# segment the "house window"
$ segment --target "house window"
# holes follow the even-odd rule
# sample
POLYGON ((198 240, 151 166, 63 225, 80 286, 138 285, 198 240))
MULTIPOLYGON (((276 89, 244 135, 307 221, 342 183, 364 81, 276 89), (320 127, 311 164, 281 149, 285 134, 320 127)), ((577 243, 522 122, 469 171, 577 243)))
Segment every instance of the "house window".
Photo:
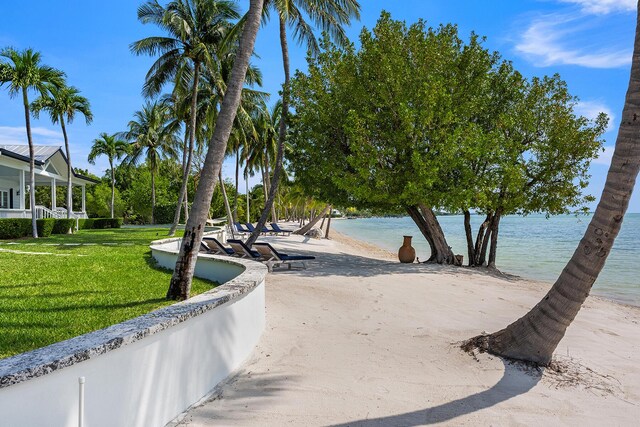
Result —
POLYGON ((9 192, 5 190, 0 190, 0 209, 9 209, 9 192))

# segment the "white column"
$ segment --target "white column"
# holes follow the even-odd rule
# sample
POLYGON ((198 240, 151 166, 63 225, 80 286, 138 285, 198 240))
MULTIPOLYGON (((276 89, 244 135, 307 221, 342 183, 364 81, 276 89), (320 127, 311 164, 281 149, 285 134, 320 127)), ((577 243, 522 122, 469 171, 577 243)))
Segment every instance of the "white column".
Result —
POLYGON ((51 181, 51 208, 54 212, 56 209, 56 182, 55 178, 52 178, 51 181))
POLYGON ((20 169, 19 174, 19 209, 24 210, 26 209, 25 198, 26 191, 25 178, 25 171, 20 169))
POLYGON ((85 197, 86 193, 85 188, 85 184, 82 184, 82 203, 81 208, 82 206, 82 211, 84 214, 85 210, 85 197))

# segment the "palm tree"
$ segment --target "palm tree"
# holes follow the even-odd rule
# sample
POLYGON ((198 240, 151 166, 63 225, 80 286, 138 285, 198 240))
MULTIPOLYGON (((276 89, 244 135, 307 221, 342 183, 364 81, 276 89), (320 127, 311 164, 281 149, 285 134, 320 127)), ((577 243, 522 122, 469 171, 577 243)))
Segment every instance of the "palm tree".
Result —
POLYGON ((53 124, 60 123, 64 138, 65 144, 65 151, 68 163, 67 180, 67 218, 71 218, 72 210, 72 169, 70 152, 67 132, 65 122, 69 124, 73 122, 76 113, 81 113, 85 118, 86 124, 89 125, 93 118, 89 102, 85 97, 81 96, 79 90, 72 86, 66 86, 57 87, 50 84, 49 92, 43 95, 34 101, 32 105, 32 109, 35 116, 38 117, 40 111, 47 111, 53 124))
POLYGON ((310 24, 305 21, 305 16, 335 40, 338 45, 344 46, 349 43, 343 26, 350 24, 352 18, 359 19, 360 13, 360 6, 358 0, 265 0, 265 19, 269 18, 269 13, 272 9, 278 14, 281 46, 285 79, 282 92, 282 106, 278 137, 278 146, 271 188, 261 216, 255 231, 250 236, 246 243, 251 246, 259 236, 259 231, 265 224, 276 196, 283 164, 284 150, 286 138, 290 91, 290 71, 287 35, 287 25, 293 27, 294 34, 300 43, 306 43, 308 50, 313 54, 319 53, 319 47, 310 24))
POLYGON ((185 299, 189 297, 195 264, 209 209, 218 174, 222 165, 228 140, 241 99, 243 85, 245 81, 250 59, 253 53, 256 38, 260 23, 264 0, 250 0, 250 5, 247 13, 237 53, 219 112, 217 116, 215 127, 206 156, 204 165, 195 196, 191 214, 186 225, 180 251, 167 295, 167 299, 185 299))
POLYGON ((97 157, 104 155, 108 158, 110 168, 111 184, 111 218, 114 218, 115 188, 114 161, 126 156, 129 152, 130 145, 125 141, 118 139, 115 134, 111 135, 103 132, 99 136, 99 138, 95 139, 88 157, 89 163, 93 165, 97 157))
POLYGON ((30 202, 32 221, 32 231, 34 239, 38 237, 37 230, 35 203, 35 175, 34 152, 30 121, 30 109, 28 97, 29 90, 34 90, 44 95, 51 86, 63 86, 65 74, 54 68, 41 64, 41 54, 30 49, 19 51, 12 48, 5 48, 0 53, 0 58, 6 59, 0 63, 0 86, 7 84, 10 97, 22 95, 25 117, 25 121, 30 158, 30 202))
MULTIPOLYGON (((183 81, 177 77, 178 71, 187 67, 192 70, 190 81, 191 85, 191 103, 189 115, 190 121, 186 134, 189 138, 188 150, 192 154, 197 123, 195 111, 197 106, 199 81, 202 66, 215 62, 217 46, 223 42, 232 25, 229 21, 240 18, 235 2, 226 0, 173 0, 165 7, 161 6, 157 0, 151 0, 138 8, 138 18, 143 24, 152 23, 167 31, 169 37, 148 37, 133 43, 130 49, 137 54, 160 55, 147 74, 143 90, 144 96, 151 97, 157 95, 166 83, 173 79, 177 87, 183 81)), ((183 177, 173 225, 169 234, 174 235, 180 215, 181 204, 185 196, 190 166, 187 159, 187 164, 183 166, 183 177)))
POLYGON ((156 201, 155 178, 159 168, 159 162, 167 157, 173 157, 177 154, 175 148, 179 143, 176 132, 175 122, 170 122, 167 108, 162 102, 147 102, 143 109, 134 113, 135 119, 128 123, 129 130, 118 135, 131 142, 131 151, 127 158, 130 163, 135 164, 144 156, 151 174, 151 199, 152 205, 151 224, 156 223, 154 214, 156 201))
POLYGON ((533 362, 545 366, 551 362, 552 354, 589 294, 592 286, 603 267, 622 224, 640 167, 640 121, 637 114, 640 109, 640 13, 638 13, 629 85, 622 114, 614 153, 601 198, 588 227, 574 254, 548 293, 532 310, 504 329, 494 333, 473 338, 466 345, 479 348, 501 356, 533 362))

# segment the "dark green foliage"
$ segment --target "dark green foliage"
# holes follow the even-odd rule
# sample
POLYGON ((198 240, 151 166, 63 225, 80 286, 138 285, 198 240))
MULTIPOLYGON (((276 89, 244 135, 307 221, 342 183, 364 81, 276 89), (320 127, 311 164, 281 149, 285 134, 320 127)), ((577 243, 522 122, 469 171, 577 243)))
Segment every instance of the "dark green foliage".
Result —
POLYGON ((123 218, 94 218, 92 228, 96 229, 122 228, 121 227, 123 223, 123 218))
POLYGON ((67 234, 70 228, 71 230, 75 229, 76 224, 76 220, 72 218, 66 219, 68 218, 62 218, 60 219, 56 219, 53 227, 52 234, 67 234))
POLYGON ((4 218, 0 220, 0 239, 15 239, 25 237, 31 234, 31 219, 19 218, 4 218))
MULTIPOLYGON (((175 213, 176 205, 169 203, 164 203, 162 204, 157 204, 155 208, 155 213, 154 213, 156 224, 171 224, 175 213)), ((180 222, 183 223, 185 222, 184 212, 182 209, 180 218, 180 222)))
POLYGON ((40 237, 47 237, 51 236, 53 230, 56 222, 56 218, 45 218, 43 219, 39 219, 35 222, 37 223, 38 235, 40 237))
POLYGON ((92 229, 93 227, 94 218, 88 218, 86 219, 79 219, 78 222, 78 226, 79 230, 83 230, 92 229))

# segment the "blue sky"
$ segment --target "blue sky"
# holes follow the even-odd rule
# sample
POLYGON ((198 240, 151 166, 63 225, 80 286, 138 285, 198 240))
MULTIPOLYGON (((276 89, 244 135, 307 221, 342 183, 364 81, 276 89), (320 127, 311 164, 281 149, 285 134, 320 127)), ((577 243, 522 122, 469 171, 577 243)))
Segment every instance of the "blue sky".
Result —
MULTIPOLYGON (((617 132, 629 75, 636 7, 634 0, 380 0, 362 0, 362 18, 347 31, 354 42, 363 26, 373 27, 382 10, 390 11, 392 17, 411 23, 422 17, 432 26, 449 22, 458 24, 461 35, 466 36, 472 31, 487 37, 486 47, 499 52, 527 76, 539 76, 559 73, 568 84, 571 93, 580 97, 579 112, 591 118, 602 110, 612 118, 609 130, 605 135, 607 150, 591 166, 592 179, 588 192, 600 197, 617 132)), ((92 104, 94 123, 88 127, 80 117, 69 128, 74 164, 101 175, 108 166, 104 160, 92 166, 85 161, 92 142, 101 132, 113 133, 124 130, 133 113, 141 107, 144 101, 140 91, 146 73, 153 60, 147 57, 136 57, 129 52, 129 43, 147 36, 159 34, 155 27, 142 25, 137 21, 136 10, 141 1, 113 0, 108 3, 82 0, 25 0, 4 2, 0 16, 0 47, 10 46, 20 49, 30 47, 41 52, 45 63, 65 71, 69 83, 79 88, 92 104)), ((276 22, 261 27, 256 47, 259 58, 254 61, 263 71, 265 83, 263 89, 276 97, 283 79, 276 22)), ((23 110, 19 99, 9 99, 6 90, 0 88, 0 144, 26 143, 23 110)), ((61 132, 44 117, 33 121, 35 143, 49 145, 62 144, 61 132)), ((306 69, 304 49, 290 42, 292 69, 306 69)), ((640 194, 632 197, 630 212, 640 212, 640 194)), ((230 177, 233 172, 232 164, 224 164, 223 173, 230 177)), ((239 0, 239 6, 246 8, 249 1, 239 0)), ((252 185, 259 181, 250 179, 252 185)))

